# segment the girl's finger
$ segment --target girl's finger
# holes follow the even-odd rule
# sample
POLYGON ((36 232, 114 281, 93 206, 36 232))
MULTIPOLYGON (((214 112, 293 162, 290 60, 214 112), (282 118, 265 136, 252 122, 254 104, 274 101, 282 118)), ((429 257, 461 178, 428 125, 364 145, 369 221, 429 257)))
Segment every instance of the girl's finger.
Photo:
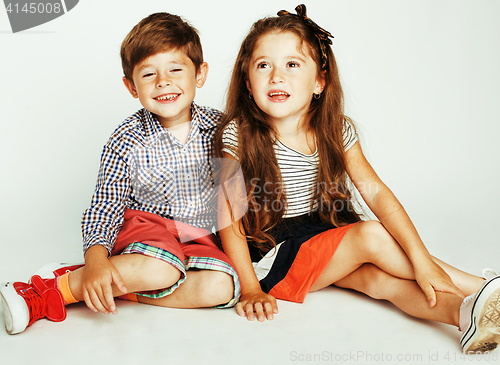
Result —
POLYGON ((236 307, 236 311, 239 316, 244 317, 245 317, 245 312, 243 308, 244 304, 242 302, 238 302, 240 303, 237 303, 235 309, 236 307))
POLYGON ((246 316, 249 321, 253 321, 254 319, 254 313, 253 304, 251 303, 247 303, 246 306, 246 316))
POLYGON ((426 297, 430 307, 434 307, 436 304, 436 296, 435 292, 433 288, 430 284, 426 284, 422 289, 426 297))
POLYGON ((268 320, 272 320, 274 318, 273 314, 275 309, 271 303, 270 302, 266 302, 264 305, 264 307, 267 317, 268 320))
POLYGON ((257 320, 262 323, 265 319, 264 311, 263 310, 263 306, 261 302, 258 302, 254 304, 254 309, 256 313, 257 320))

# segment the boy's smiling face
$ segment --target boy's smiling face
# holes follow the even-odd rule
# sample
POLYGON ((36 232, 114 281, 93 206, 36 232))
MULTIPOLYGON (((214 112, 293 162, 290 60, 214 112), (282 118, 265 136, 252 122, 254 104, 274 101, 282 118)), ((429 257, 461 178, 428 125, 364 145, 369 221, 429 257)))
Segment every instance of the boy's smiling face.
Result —
POLYGON ((152 55, 136 65, 132 73, 133 83, 124 76, 123 80, 125 85, 134 98, 138 98, 141 103, 145 108, 156 116, 158 120, 164 127, 168 128, 191 120, 190 106, 195 97, 196 89, 202 87, 207 78, 208 66, 204 61, 197 72, 194 64, 183 50, 171 50, 152 55))

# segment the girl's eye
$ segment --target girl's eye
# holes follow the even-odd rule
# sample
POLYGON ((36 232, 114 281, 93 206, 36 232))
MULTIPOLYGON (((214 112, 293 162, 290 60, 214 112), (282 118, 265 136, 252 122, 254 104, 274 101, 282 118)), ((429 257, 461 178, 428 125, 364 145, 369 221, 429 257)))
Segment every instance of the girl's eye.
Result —
POLYGON ((300 65, 299 63, 294 61, 290 61, 287 65, 287 66, 292 68, 299 67, 300 65))
POLYGON ((257 67, 258 69, 262 68, 266 68, 270 67, 268 63, 264 62, 262 62, 258 64, 257 67))

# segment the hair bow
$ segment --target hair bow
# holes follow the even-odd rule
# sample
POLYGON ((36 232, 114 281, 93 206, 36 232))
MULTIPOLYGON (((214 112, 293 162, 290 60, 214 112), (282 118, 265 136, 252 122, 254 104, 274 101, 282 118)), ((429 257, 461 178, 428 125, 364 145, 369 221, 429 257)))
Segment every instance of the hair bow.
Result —
POLYGON ((294 8, 297 14, 293 14, 285 10, 281 10, 276 14, 279 16, 291 15, 299 19, 309 26, 319 41, 321 51, 322 63, 321 69, 325 70, 328 60, 326 50, 327 45, 330 45, 334 42, 329 38, 334 38, 332 34, 319 26, 306 15, 306 7, 303 3, 294 8))

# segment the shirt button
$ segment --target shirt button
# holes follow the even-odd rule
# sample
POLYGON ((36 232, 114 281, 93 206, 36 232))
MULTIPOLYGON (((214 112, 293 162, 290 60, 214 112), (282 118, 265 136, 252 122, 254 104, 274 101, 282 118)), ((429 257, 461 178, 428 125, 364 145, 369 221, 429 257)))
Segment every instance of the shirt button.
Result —
POLYGON ((156 177, 152 177, 151 180, 153 183, 157 182, 157 178, 156 177))
POLYGON ((187 148, 184 148, 180 151, 184 154, 186 154, 188 152, 187 148))
POLYGON ((193 209, 194 205, 193 203, 189 203, 188 205, 191 209, 192 207, 193 209))

